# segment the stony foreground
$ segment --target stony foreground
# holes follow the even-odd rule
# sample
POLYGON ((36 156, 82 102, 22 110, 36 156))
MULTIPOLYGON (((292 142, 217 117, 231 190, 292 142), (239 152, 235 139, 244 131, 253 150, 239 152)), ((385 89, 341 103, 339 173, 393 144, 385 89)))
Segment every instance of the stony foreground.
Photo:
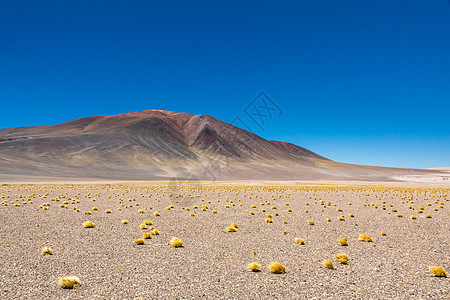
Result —
POLYGON ((281 299, 450 299, 449 277, 434 277, 428 266, 442 266, 448 273, 450 268, 449 245, 450 228, 449 209, 449 189, 438 189, 355 186, 327 187, 241 186, 87 185, 9 185, 3 185, 0 190, 2 204, 0 208, 0 299, 186 299, 211 298, 281 299), (60 276, 77 276, 81 282, 79 289, 62 289, 55 283, 60 276), (151 225, 160 232, 142 245, 137 245, 132 242, 151 230, 151 225), (286 267, 286 274, 273 274, 266 267, 273 262, 278 262, 286 267), (350 259, 348 264, 341 264, 333 258, 337 253, 347 253, 350 259), (246 267, 251 261, 261 264, 261 272, 251 272, 246 267), (175 248, 169 242, 174 235, 183 241, 183 247, 175 248), (327 269, 321 264, 324 259, 332 260, 335 269, 327 269), (374 242, 358 241, 359 234, 368 234, 374 242), (51 247, 53 255, 40 255, 43 247, 51 247), (237 232, 226 232, 231 223, 237 223, 237 232), (84 221, 93 221, 95 228, 83 228, 84 221), (146 229, 139 228, 145 219, 153 223, 146 229), (344 247, 339 244, 338 238, 346 238, 349 245, 344 247), (305 245, 296 244, 295 238, 304 238, 305 245))

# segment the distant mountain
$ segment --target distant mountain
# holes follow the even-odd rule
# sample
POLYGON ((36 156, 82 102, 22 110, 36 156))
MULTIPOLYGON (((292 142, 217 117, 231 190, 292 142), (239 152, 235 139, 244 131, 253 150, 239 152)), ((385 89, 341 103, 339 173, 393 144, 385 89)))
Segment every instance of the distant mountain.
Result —
POLYGON ((158 110, 149 110, 110 116, 99 116, 77 119, 65 123, 49 126, 12 128, 0 130, 0 177, 26 178, 32 176, 59 178, 109 179, 132 180, 237 180, 254 179, 277 180, 325 180, 329 179, 364 180, 387 180, 394 176, 412 174, 410 173, 425 174, 432 171, 359 166, 334 162, 308 150, 290 143, 267 140, 252 133, 207 115, 196 115, 158 110))
POLYGON ((433 168, 429 168, 429 170, 438 170, 450 172, 450 167, 437 167, 433 168))

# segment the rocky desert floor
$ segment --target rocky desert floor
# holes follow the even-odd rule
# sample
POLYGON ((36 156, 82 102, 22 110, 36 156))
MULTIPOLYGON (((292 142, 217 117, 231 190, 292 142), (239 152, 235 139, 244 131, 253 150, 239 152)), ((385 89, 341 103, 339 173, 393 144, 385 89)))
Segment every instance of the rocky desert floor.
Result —
POLYGON ((12 184, 0 186, 0 299, 287 299, 450 299, 449 277, 436 277, 429 270, 429 266, 441 266, 448 272, 450 268, 450 247, 449 188, 435 187, 356 186, 198 185, 175 186, 144 184, 63 184, 29 185, 12 184), (77 275, 82 285, 75 289, 63 289, 56 284, 57 278, 77 275), (266 266, 276 261, 286 267, 286 274, 272 274, 266 266), (345 252, 349 257, 349 264, 340 264, 333 256, 345 252), (246 267, 251 261, 261 265, 261 272, 252 272, 246 267), (183 240, 183 247, 175 248, 169 242, 173 236, 183 240), (133 242, 142 237, 144 232, 152 233, 142 246, 133 242), (333 261, 334 269, 325 268, 322 262, 326 259, 333 261), (372 242, 359 241, 360 233, 372 237, 372 242), (41 255, 43 247, 50 247, 54 255, 41 255), (95 228, 83 228, 85 221, 93 221, 95 228), (237 225, 235 233, 225 230, 233 223, 237 225), (346 238, 349 246, 341 246, 338 238, 346 238), (304 246, 296 243, 295 238, 304 239, 304 246), (140 228, 146 219, 147 229, 140 228))

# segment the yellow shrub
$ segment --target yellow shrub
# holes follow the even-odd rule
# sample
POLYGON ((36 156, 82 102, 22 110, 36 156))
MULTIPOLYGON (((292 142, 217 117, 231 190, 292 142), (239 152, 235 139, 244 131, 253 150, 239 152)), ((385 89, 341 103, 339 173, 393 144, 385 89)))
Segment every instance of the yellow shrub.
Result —
POLYGON ((334 269, 333 263, 329 260, 324 260, 322 263, 326 268, 330 269, 334 269))
POLYGON ((346 238, 339 238, 338 240, 341 246, 348 246, 348 242, 347 242, 346 238))
POLYGON ((437 266, 430 266, 429 269, 434 275, 434 276, 439 277, 447 277, 447 274, 443 267, 437 266))
POLYGON ((231 226, 227 227, 226 226, 226 231, 229 232, 236 232, 237 230, 235 227, 231 226))
POLYGON ((255 262, 251 262, 253 263, 248 264, 248 269, 253 272, 259 272, 261 267, 261 265, 255 262))
POLYGON ((134 244, 139 245, 144 245, 145 243, 144 239, 136 239, 135 241, 134 239, 134 244))
POLYGON ((268 267, 271 272, 277 274, 282 274, 286 272, 286 268, 281 264, 276 262, 272 262, 268 267))
POLYGON ((349 259, 348 255, 344 253, 339 253, 341 254, 336 254, 335 257, 336 260, 343 264, 347 264, 349 260, 349 259))
POLYGON ((80 287, 81 286, 81 282, 79 278, 75 276, 69 276, 65 277, 62 277, 57 279, 57 283, 61 288, 66 289, 75 289, 80 287))
POLYGON ((44 256, 49 255, 53 255, 53 252, 51 248, 47 247, 46 247, 42 249, 41 254, 42 255, 44 256))
POLYGON ((361 234, 360 233, 359 238, 360 241, 371 242, 373 241, 371 237, 365 234, 361 234))
POLYGON ((176 237, 172 237, 172 240, 171 238, 170 242, 172 245, 173 246, 176 248, 181 247, 183 246, 183 242, 180 239, 176 237))
POLYGON ((95 224, 91 221, 87 221, 83 223, 83 227, 88 228, 94 228, 95 226, 95 224))
POLYGON ((294 239, 297 244, 304 245, 305 243, 304 239, 300 238, 296 238, 294 239))

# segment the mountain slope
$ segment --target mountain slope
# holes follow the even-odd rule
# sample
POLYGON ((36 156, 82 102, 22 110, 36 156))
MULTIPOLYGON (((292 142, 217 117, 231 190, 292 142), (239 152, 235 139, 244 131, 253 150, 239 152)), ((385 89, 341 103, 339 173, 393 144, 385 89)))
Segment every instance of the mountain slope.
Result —
POLYGON ((0 175, 27 176, 44 176, 66 178, 97 178, 101 179, 146 180, 159 179, 172 180, 187 179, 221 180, 246 179, 288 180, 303 179, 353 179, 382 180, 394 175, 410 174, 411 170, 370 167, 351 165, 334 162, 310 151, 290 143, 266 140, 252 133, 206 115, 196 115, 157 110, 152 110, 109 116, 88 117, 50 126, 12 128, 0 130, 0 175))

